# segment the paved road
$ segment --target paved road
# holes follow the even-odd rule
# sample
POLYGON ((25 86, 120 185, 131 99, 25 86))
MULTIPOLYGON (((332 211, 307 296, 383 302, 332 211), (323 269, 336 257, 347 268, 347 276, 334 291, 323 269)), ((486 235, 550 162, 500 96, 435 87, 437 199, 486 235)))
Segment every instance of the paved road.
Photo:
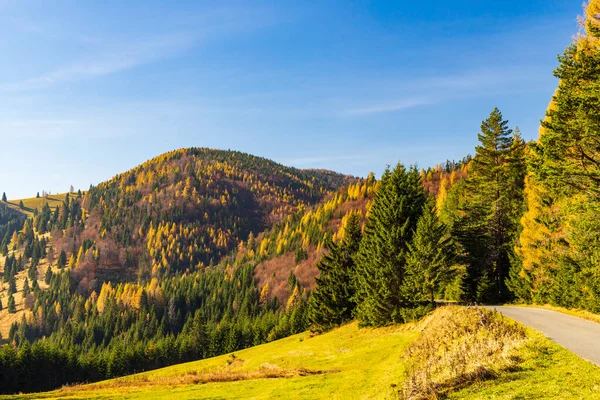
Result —
POLYGON ((579 356, 600 366, 600 324, 558 312, 544 309, 506 306, 489 306, 488 309, 495 309, 506 316, 532 328, 540 331, 550 339, 579 356))

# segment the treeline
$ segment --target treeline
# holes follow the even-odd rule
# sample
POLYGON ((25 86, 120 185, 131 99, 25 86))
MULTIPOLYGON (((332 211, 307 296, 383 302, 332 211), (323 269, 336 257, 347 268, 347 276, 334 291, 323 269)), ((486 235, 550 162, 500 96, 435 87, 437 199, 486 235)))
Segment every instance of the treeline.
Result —
POLYGON ((33 289, 35 301, 19 323, 12 326, 8 340, 12 345, 0 348, 0 387, 3 393, 48 390, 67 383, 95 381, 217 355, 256 345, 306 330, 306 300, 300 289, 292 288, 295 295, 284 308, 279 307, 278 301, 261 296, 254 283, 252 265, 228 270, 219 268, 187 276, 177 276, 159 281, 155 278, 148 285, 128 284, 104 284, 99 294, 94 293, 88 297, 75 293, 68 269, 52 275, 48 290, 33 289))

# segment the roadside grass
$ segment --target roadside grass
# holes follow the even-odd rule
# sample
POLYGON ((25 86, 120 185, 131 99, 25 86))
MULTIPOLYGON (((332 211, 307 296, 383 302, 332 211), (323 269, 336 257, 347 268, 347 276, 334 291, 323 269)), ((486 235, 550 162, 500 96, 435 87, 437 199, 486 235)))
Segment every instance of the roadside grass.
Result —
POLYGON ((457 307, 448 306, 438 309, 436 318, 422 321, 423 334, 407 349, 403 360, 406 365, 406 376, 400 397, 410 399, 600 399, 600 368, 582 359, 551 341, 541 333, 525 327, 494 311, 477 308, 457 307))
POLYGON ((448 395, 447 399, 465 399, 469 400, 482 399, 600 399, 600 369, 593 364, 582 359, 551 341, 538 332, 527 329, 527 335, 530 339, 526 344, 516 352, 516 356, 522 359, 517 369, 501 373, 493 380, 479 381, 468 387, 448 395))
POLYGON ((408 399, 422 399, 437 398, 478 381, 495 378, 503 372, 513 370, 521 361, 515 352, 528 341, 525 327, 504 317, 499 313, 476 307, 464 307, 448 306, 440 308, 421 322, 423 333, 408 349, 403 358, 407 372, 402 391, 402 397, 408 399))

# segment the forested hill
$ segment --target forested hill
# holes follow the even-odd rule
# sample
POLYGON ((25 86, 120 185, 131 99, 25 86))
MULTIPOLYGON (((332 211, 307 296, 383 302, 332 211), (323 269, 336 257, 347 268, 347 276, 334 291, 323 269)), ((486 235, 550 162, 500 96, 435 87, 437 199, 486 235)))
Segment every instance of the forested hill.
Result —
POLYGON ((84 210, 82 219, 53 232, 53 242, 58 256, 63 250, 68 258, 73 254, 74 277, 82 291, 87 292, 96 289, 105 281, 123 281, 165 276, 179 272, 191 271, 217 264, 222 257, 230 253, 252 233, 257 235, 293 213, 317 203, 344 185, 357 180, 344 175, 322 170, 301 170, 284 166, 269 160, 238 152, 198 148, 189 148, 166 153, 89 190, 79 202, 84 210))

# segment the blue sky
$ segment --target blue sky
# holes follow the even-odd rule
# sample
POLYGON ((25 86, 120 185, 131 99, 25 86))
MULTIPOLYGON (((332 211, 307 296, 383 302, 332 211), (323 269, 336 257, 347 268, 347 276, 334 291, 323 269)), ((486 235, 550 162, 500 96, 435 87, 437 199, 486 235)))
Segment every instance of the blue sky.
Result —
POLYGON ((386 164, 417 163, 424 167, 472 153, 481 121, 496 105, 527 139, 537 137, 537 128, 557 83, 552 74, 557 57, 577 32, 576 16, 582 13, 580 2, 571 0, 339 1, 269 1, 210 2, 106 1, 101 2, 0 0, 0 157, 0 191, 6 191, 9 198, 29 197, 40 191, 65 192, 71 184, 85 189, 168 150, 193 146, 240 150, 301 168, 325 168, 364 177, 370 171, 380 174, 386 164))

